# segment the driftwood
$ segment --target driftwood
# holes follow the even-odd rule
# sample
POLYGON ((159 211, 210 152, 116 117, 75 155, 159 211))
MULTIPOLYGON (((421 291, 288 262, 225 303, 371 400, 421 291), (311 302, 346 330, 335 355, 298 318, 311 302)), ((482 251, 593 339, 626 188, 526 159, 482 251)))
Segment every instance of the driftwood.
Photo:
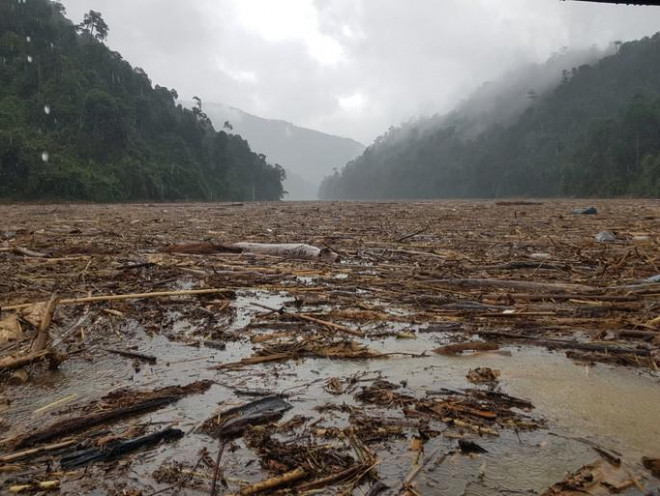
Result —
POLYGON ((149 363, 155 364, 157 362, 157 358, 155 356, 128 350, 123 350, 104 348, 104 351, 118 355, 128 358, 132 358, 145 361, 149 363))
POLYGON ((274 313, 278 313, 287 315, 298 320, 314 323, 322 326, 334 331, 338 331, 347 334, 358 337, 364 337, 364 333, 339 324, 334 323, 313 317, 309 315, 303 314, 286 312, 282 309, 278 309, 258 303, 253 303, 252 305, 268 310, 274 313))
MULTIPOLYGON (((211 385, 211 381, 204 380, 191 383, 185 386, 171 386, 148 392, 125 390, 116 390, 101 399, 105 410, 59 421, 36 432, 28 434, 13 440, 14 449, 20 449, 67 435, 79 432, 98 425, 111 422, 161 408, 177 401, 183 397, 192 394, 197 394, 207 391, 211 385)), ((91 406, 98 408, 98 402, 93 402, 91 406)))
POLYGON ((499 350, 498 344, 476 341, 466 342, 453 344, 442 346, 433 350, 435 353, 448 355, 459 354, 465 351, 494 351, 499 350))
POLYGON ((36 491, 54 491, 60 488, 61 480, 51 480, 47 481, 34 482, 30 484, 16 485, 9 486, 9 493, 24 493, 36 491))
POLYGON ((33 258, 49 258, 49 255, 48 255, 44 253, 38 252, 22 247, 15 247, 11 250, 16 254, 23 255, 23 256, 33 258))
POLYGON ((612 354, 627 354, 647 357, 653 355, 649 349, 629 348, 591 343, 584 343, 572 340, 547 339, 530 336, 520 335, 503 331, 498 331, 480 330, 477 334, 488 337, 503 338, 510 339, 531 341, 536 345, 551 348, 556 348, 597 352, 612 354))
POLYGON ((245 487, 236 495, 230 495, 233 496, 248 496, 273 490, 287 485, 300 480, 307 476, 307 472, 302 468, 298 468, 294 470, 283 474, 245 487))
POLYGON ((285 401, 280 396, 271 396, 256 400, 246 404, 226 410, 204 422, 201 428, 202 431, 214 437, 223 438, 227 438, 239 436, 250 426, 263 424, 280 418, 284 413, 292 408, 292 405, 285 401))
POLYGON ((280 244, 275 244, 242 242, 230 244, 223 244, 212 242, 203 242, 201 243, 191 243, 170 245, 162 249, 163 252, 170 253, 189 254, 208 255, 220 253, 239 253, 267 255, 294 259, 320 261, 331 263, 339 261, 339 255, 327 247, 319 248, 311 245, 290 243, 280 244))
POLYGON ((230 246, 234 248, 242 249, 245 253, 270 255, 303 260, 317 260, 331 263, 339 261, 339 255, 327 248, 320 248, 304 244, 270 244, 248 243, 235 243, 230 246))
POLYGON ((111 422, 135 415, 159 409, 177 401, 181 398, 177 396, 169 396, 141 401, 133 405, 99 413, 90 414, 85 416, 63 420, 55 423, 38 432, 24 436, 15 443, 15 449, 19 449, 45 442, 67 435, 73 434, 95 426, 111 422))
POLYGON ((15 357, 14 356, 10 356, 0 359, 0 372, 4 372, 17 369, 35 362, 48 359, 53 365, 57 363, 57 357, 51 350, 44 350, 43 351, 15 357))
POLYGON ((226 445, 226 441, 220 441, 220 445, 216 459, 216 463, 215 463, 212 482, 210 495, 215 496, 216 492, 217 482, 219 478, 224 481, 224 484, 226 484, 221 474, 221 461, 226 445))
MULTIPOLYGON (((202 289, 198 290, 164 291, 161 292, 140 293, 98 296, 76 298, 64 299, 59 300, 59 305, 72 305, 93 303, 124 300, 135 299, 142 299, 177 296, 197 296, 228 293, 233 295, 233 291, 224 289, 202 289)), ((28 303, 1 307, 4 311, 20 310, 34 305, 34 303, 28 303)))
POLYGON ((57 443, 29 449, 2 456, 0 458, 0 463, 4 464, 26 459, 30 459, 48 452, 56 451, 76 445, 79 441, 72 439, 57 443))
POLYGON ((141 449, 151 447, 156 445, 162 441, 172 441, 183 437, 184 433, 180 429, 167 428, 161 431, 133 439, 122 441, 118 441, 102 448, 92 448, 75 452, 63 457, 60 462, 61 466, 64 470, 68 470, 78 468, 93 463, 113 460, 141 449))
POLYGON ((50 326, 55 310, 59 301, 57 294, 53 294, 47 304, 45 308, 43 317, 39 326, 39 332, 31 350, 35 353, 39 352, 45 349, 49 338, 49 334, 48 330, 50 326))
POLYGON ((574 284, 556 283, 545 283, 533 281, 506 280, 504 279, 476 279, 467 278, 463 279, 434 279, 424 280, 425 283, 430 284, 453 286, 464 288, 477 288, 494 287, 506 289, 528 290, 551 291, 549 290, 571 292, 592 290, 592 288, 588 286, 574 284))
POLYGON ((369 468, 361 464, 357 464, 340 472, 295 486, 296 491, 300 492, 323 488, 334 484, 341 481, 346 480, 361 472, 363 472, 369 468))

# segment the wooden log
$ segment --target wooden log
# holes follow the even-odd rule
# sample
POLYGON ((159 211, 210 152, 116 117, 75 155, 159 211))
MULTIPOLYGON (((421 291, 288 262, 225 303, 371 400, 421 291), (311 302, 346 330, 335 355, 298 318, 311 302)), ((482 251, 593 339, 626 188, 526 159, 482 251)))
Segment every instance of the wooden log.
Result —
POLYGON ((53 293, 47 304, 41 321, 39 327, 39 331, 36 339, 32 347, 32 352, 36 353, 46 349, 49 338, 49 334, 48 330, 52 321, 53 316, 58 303, 59 299, 56 293, 53 293))
POLYGON ((115 349, 103 348, 103 350, 110 353, 115 354, 128 358, 132 358, 145 361, 153 364, 157 363, 157 357, 155 356, 128 350, 121 350, 115 349))
POLYGON ((329 486, 347 479, 361 472, 368 470, 370 466, 365 466, 361 464, 356 464, 340 472, 328 476, 313 480, 297 486, 296 491, 301 492, 316 489, 320 489, 329 486))
POLYGON ((307 476, 306 472, 303 468, 299 468, 276 477, 271 478, 242 488, 237 495, 231 495, 234 496, 249 496, 251 495, 269 491, 289 484, 297 481, 307 476))
POLYGON ((448 355, 455 354, 459 354, 465 351, 494 351, 499 350, 498 344, 476 341, 459 343, 442 346, 433 350, 435 353, 448 355))
POLYGON ((629 348, 591 343, 582 343, 578 341, 540 338, 533 336, 527 336, 501 331, 478 330, 476 334, 489 337, 497 337, 516 340, 525 340, 532 341, 537 345, 551 348, 572 349, 585 351, 600 352, 612 354, 626 354, 640 356, 652 356, 652 352, 647 349, 629 348))
POLYGON ((63 436, 82 431, 95 426, 164 407, 179 400, 181 396, 167 396, 159 398, 143 400, 133 405, 99 413, 90 414, 85 416, 63 420, 55 423, 35 433, 20 438, 14 447, 18 449, 49 441, 63 436))
POLYGON ((29 449, 2 456, 0 458, 0 463, 9 463, 27 458, 32 458, 41 454, 69 447, 75 445, 78 441, 74 439, 67 440, 57 443, 29 449))
POLYGON ((0 373, 20 368, 24 366, 40 360, 49 359, 53 358, 55 356, 53 352, 49 350, 44 350, 39 352, 16 357, 11 356, 0 359, 0 373))
POLYGON ((483 297, 484 301, 502 301, 506 302, 510 300, 539 301, 546 301, 555 300, 559 301, 576 299, 577 300, 606 301, 617 302, 633 302, 640 301, 640 297, 633 295, 616 295, 594 294, 578 294, 550 293, 540 294, 518 293, 512 293, 510 294, 488 294, 483 297))
POLYGON ((48 258, 49 256, 48 255, 44 253, 38 252, 22 247, 15 247, 11 250, 15 253, 26 257, 37 258, 48 258))
POLYGON ((246 253, 257 254, 262 254, 304 260, 313 260, 329 262, 331 263, 339 260, 339 255, 326 248, 320 248, 305 244, 296 244, 292 243, 280 244, 267 244, 243 242, 239 243, 233 243, 230 247, 241 249, 246 253))
POLYGON ((574 284, 554 283, 545 283, 529 281, 510 280, 500 279, 476 279, 466 278, 464 279, 438 279, 424 280, 425 283, 430 284, 456 286, 463 288, 475 288, 479 289, 487 287, 495 287, 507 289, 533 290, 550 291, 550 290, 571 292, 582 291, 586 291, 594 289, 588 286, 574 284))

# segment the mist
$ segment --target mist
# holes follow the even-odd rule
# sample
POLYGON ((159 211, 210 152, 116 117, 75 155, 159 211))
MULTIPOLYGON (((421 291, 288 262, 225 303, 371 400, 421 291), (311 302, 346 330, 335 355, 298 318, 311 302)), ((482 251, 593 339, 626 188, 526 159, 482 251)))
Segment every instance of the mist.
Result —
POLYGON ((660 24, 660 11, 655 8, 596 4, 555 0, 447 1, 418 0, 409 6, 396 0, 293 0, 275 3, 268 0, 233 0, 184 2, 169 0, 132 2, 127 0, 64 0, 68 13, 76 21, 89 9, 100 10, 111 27, 108 46, 122 53, 126 60, 145 69, 155 82, 176 89, 185 101, 196 95, 206 101, 226 104, 264 118, 278 119, 368 144, 387 129, 420 115, 447 114, 485 82, 500 80, 505 74, 530 63, 542 63, 566 46, 570 52, 597 46, 604 49, 617 40, 630 40, 653 34, 660 24))

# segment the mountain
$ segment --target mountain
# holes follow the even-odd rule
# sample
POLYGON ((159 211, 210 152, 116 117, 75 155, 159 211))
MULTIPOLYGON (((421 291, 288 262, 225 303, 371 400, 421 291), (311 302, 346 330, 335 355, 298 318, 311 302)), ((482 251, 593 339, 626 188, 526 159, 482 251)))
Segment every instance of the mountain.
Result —
POLYGON ((154 84, 142 69, 133 67, 102 43, 109 29, 99 13, 91 11, 78 27, 65 17, 65 9, 60 3, 46 0, 0 0, 0 197, 19 200, 58 200, 63 199, 101 201, 155 200, 279 200, 283 194, 282 183, 284 172, 280 167, 268 164, 264 157, 251 151, 247 142, 238 136, 216 131, 200 107, 186 109, 176 103, 177 92, 154 84))
POLYGON ((222 128, 227 121, 233 129, 224 131, 240 135, 247 140, 254 151, 266 155, 269 161, 281 165, 287 172, 288 177, 283 186, 290 194, 285 198, 295 200, 316 199, 320 181, 335 168, 339 168, 362 153, 365 146, 351 139, 339 137, 297 126, 288 122, 262 118, 224 104, 204 102, 203 108, 218 129, 222 128))
POLYGON ((545 64, 526 68, 497 83, 488 84, 448 115, 420 119, 390 130, 340 171, 324 180, 321 187, 321 198, 437 198, 527 196, 608 196, 635 195, 658 196, 660 190, 660 34, 637 41, 613 44, 607 53, 588 51, 581 54, 562 53, 555 56, 545 64))

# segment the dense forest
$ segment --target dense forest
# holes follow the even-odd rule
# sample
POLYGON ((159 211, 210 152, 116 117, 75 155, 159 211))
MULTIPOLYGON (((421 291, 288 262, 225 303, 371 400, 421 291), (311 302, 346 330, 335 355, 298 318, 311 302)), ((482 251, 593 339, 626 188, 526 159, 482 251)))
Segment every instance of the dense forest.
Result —
POLYGON ((448 115, 418 120, 390 130, 342 170, 325 179, 321 186, 320 197, 326 199, 435 198, 522 196, 658 196, 660 192, 660 34, 638 41, 614 44, 612 53, 592 63, 557 68, 557 62, 567 61, 564 57, 555 57, 548 66, 556 69, 556 83, 547 89, 536 87, 523 76, 500 83, 500 88, 514 88, 525 103, 520 109, 513 105, 506 91, 495 92, 486 88, 448 115), (493 98, 483 99, 484 91, 493 98))
POLYGON ((194 109, 186 109, 176 103, 177 91, 153 84, 142 69, 133 67, 103 43, 109 29, 99 13, 92 11, 77 25, 68 20, 60 3, 47 0, 0 0, 0 197, 19 200, 63 199, 105 201, 152 200, 278 200, 283 196, 282 182, 286 174, 280 166, 267 164, 265 155, 253 153, 245 140, 238 136, 215 131, 198 98, 194 109))

